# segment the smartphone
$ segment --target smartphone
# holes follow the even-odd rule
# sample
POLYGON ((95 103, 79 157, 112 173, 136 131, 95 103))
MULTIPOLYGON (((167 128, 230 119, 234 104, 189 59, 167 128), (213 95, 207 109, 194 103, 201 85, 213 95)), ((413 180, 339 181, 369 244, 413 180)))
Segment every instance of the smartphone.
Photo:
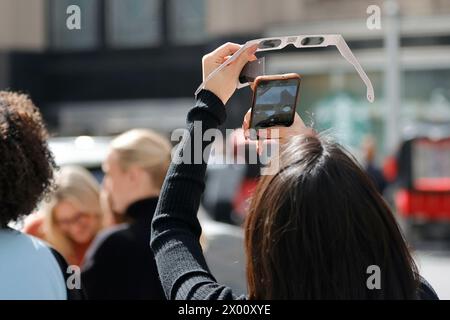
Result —
POLYGON ((288 74, 264 76, 260 76, 256 78, 253 84, 253 99, 251 111, 250 124, 250 129, 260 129, 275 126, 289 126, 293 124, 297 104, 299 97, 299 92, 301 79, 300 75, 293 73, 288 74))

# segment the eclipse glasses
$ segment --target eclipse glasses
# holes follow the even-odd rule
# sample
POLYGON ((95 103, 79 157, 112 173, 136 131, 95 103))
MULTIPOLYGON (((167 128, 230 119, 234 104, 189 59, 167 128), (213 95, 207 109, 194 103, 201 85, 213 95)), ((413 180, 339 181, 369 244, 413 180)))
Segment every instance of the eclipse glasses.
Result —
MULTIPOLYGON (((329 34, 327 35, 303 35, 265 38, 257 39, 248 41, 226 61, 212 72, 198 88, 195 93, 196 96, 204 87, 205 83, 215 76, 220 71, 233 61, 237 59, 242 52, 253 45, 258 44, 257 52, 263 52, 283 49, 288 45, 293 45, 297 48, 308 48, 336 46, 341 55, 351 64, 352 64, 366 86, 366 97, 369 102, 373 102, 375 98, 372 83, 347 44, 341 34, 329 34)), ((243 84, 238 81, 237 89, 250 85, 248 83, 243 84)))

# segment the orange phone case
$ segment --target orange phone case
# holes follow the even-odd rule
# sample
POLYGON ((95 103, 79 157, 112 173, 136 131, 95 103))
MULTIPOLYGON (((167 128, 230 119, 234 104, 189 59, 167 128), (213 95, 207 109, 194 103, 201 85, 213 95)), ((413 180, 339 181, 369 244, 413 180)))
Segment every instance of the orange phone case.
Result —
MULTIPOLYGON (((253 91, 252 100, 251 112, 250 119, 250 126, 251 128, 253 117, 253 112, 256 100, 256 89, 258 85, 262 82, 281 80, 298 79, 301 81, 302 77, 298 74, 294 73, 287 73, 289 74, 269 75, 258 76, 253 83, 251 87, 253 91)), ((292 125, 294 119, 295 113, 295 108, 293 108, 292 120, 288 126, 292 125)), ((296 94, 295 101, 298 101, 299 95, 299 87, 296 94)))

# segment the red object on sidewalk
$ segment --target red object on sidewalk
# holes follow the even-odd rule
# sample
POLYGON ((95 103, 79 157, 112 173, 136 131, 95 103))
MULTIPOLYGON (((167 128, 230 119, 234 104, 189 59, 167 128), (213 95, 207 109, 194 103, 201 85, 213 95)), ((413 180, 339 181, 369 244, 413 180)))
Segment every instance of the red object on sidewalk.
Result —
POLYGON ((450 192, 450 177, 446 177, 444 178, 424 178, 416 179, 414 182, 414 186, 415 190, 420 191, 450 192))
POLYGON ((388 182, 394 182, 398 175, 398 166, 396 158, 394 156, 390 156, 385 159, 385 160, 383 164, 383 174, 385 178, 388 182))
POLYGON ((450 220, 450 191, 446 192, 427 191, 427 192, 412 190, 401 189, 396 194, 395 200, 398 211, 402 216, 409 217, 423 217, 432 220, 450 220))

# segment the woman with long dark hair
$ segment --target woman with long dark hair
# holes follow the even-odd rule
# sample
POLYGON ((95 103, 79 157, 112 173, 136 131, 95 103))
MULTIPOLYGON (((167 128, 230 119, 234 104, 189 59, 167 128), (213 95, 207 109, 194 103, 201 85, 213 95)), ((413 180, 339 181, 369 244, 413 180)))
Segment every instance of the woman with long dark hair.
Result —
POLYGON ((280 157, 280 169, 275 175, 262 177, 252 200, 246 226, 247 273, 250 298, 259 299, 287 299, 292 298, 319 299, 414 299, 419 283, 416 267, 392 213, 370 180, 350 154, 337 144, 314 134, 296 136, 282 146, 280 157), (367 283, 369 266, 378 266, 380 271, 381 288, 369 290, 367 283))
MULTIPOLYGON (((274 174, 262 177, 253 196, 245 227, 245 242, 247 257, 248 298, 253 299, 433 299, 437 298, 432 288, 421 278, 391 211, 355 159, 340 146, 306 128, 297 114, 292 127, 279 128, 280 154, 273 160, 279 166, 274 174), (373 266, 379 271, 380 282, 374 287, 368 284, 373 266)), ((187 114, 188 134, 179 145, 165 181, 152 225, 151 244, 164 290, 168 299, 238 299, 229 288, 217 283, 206 264, 199 241, 201 228, 196 215, 204 185, 206 161, 195 163, 195 146, 200 143, 202 154, 208 153, 209 141, 194 141, 196 123, 201 123, 202 132, 216 128, 225 121, 226 113, 225 105, 235 90, 238 77, 243 66, 254 57, 255 47, 249 49, 208 83, 198 96, 196 106, 187 114)), ((203 78, 239 49, 239 45, 228 43, 203 58, 203 78)), ((244 129, 248 129, 248 115, 244 120, 244 129)))

